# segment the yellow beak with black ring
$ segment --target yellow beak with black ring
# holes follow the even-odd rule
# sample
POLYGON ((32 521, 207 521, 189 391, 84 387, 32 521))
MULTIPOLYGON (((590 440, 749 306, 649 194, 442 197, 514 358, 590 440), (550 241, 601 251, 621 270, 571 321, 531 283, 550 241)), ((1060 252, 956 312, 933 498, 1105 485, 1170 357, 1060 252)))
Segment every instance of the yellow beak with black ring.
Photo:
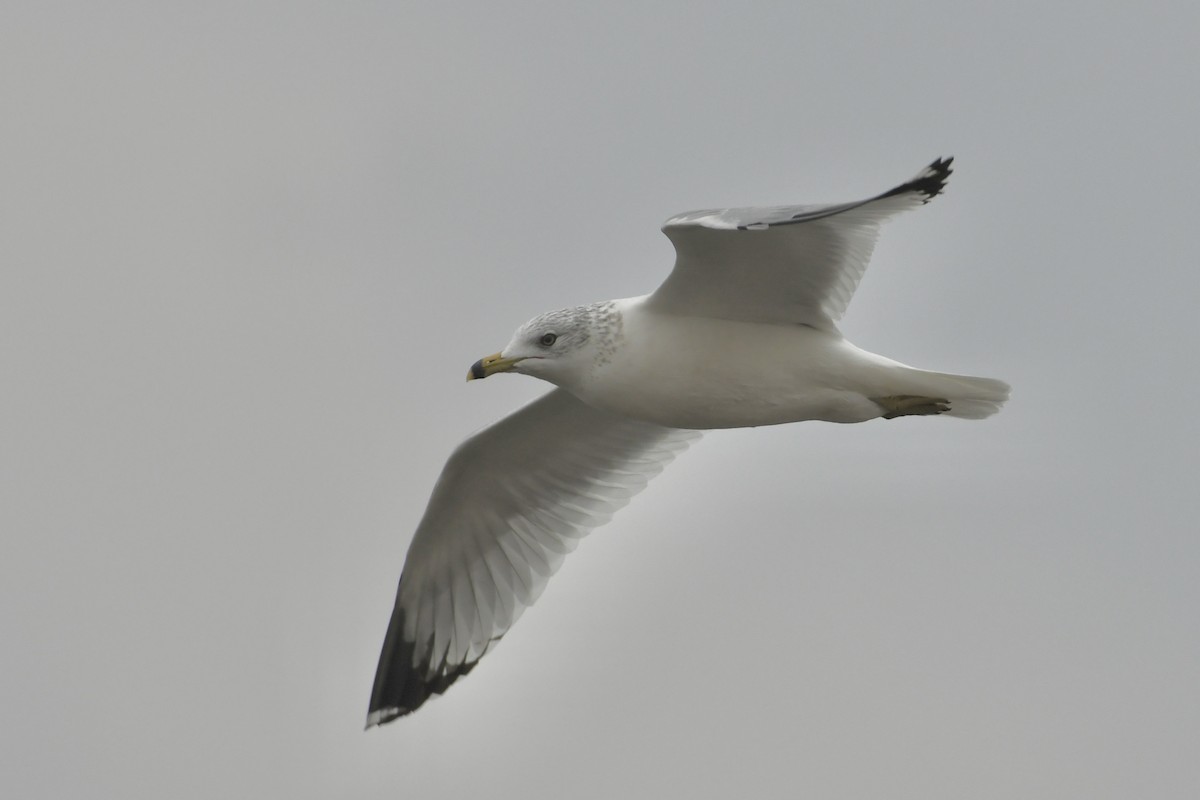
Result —
POLYGON ((510 371, 523 358, 503 358, 501 353, 497 353, 478 360, 472 365, 467 376, 467 380, 482 379, 496 373, 510 371))

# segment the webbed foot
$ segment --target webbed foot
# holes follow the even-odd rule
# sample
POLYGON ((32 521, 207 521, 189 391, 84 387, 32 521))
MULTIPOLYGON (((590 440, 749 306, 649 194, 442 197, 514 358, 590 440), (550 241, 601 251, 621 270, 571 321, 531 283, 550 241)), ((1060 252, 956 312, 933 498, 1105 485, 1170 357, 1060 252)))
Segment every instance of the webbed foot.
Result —
POLYGON ((912 395, 893 395, 889 396, 870 398, 874 402, 886 410, 882 418, 889 419, 911 415, 937 415, 949 411, 949 400, 944 398, 936 398, 912 395))

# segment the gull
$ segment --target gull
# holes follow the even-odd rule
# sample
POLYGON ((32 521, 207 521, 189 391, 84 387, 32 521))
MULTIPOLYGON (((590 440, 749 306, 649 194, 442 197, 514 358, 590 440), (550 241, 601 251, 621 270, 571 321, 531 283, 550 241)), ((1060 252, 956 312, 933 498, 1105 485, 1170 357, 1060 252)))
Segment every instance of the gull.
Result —
POLYGON ((520 326, 504 349, 471 365, 468 381, 510 371, 539 378, 557 387, 465 441, 449 456, 407 553, 370 700, 367 728, 412 712, 472 670, 528 608, 581 537, 607 521, 704 430, 760 426, 812 420, 848 423, 913 416, 988 417, 1007 400, 1010 387, 998 380, 920 370, 858 348, 845 340, 836 327, 865 271, 882 222, 897 213, 923 205, 943 191, 953 158, 936 160, 909 181, 870 199, 844 204, 703 210, 674 216, 661 227, 676 250, 675 266, 663 284, 651 294, 544 313, 520 326))

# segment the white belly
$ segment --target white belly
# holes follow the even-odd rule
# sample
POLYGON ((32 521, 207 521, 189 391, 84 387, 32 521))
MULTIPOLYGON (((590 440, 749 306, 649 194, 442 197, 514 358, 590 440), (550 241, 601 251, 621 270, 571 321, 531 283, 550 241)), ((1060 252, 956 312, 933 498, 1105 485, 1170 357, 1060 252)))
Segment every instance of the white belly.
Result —
POLYGON ((672 427, 699 429, 759 426, 814 419, 855 423, 880 416, 884 410, 868 398, 889 395, 906 366, 854 347, 836 333, 798 325, 767 325, 702 318, 646 314, 635 300, 623 309, 623 341, 609 362, 597 368, 591 380, 574 389, 585 402, 630 417, 672 427))

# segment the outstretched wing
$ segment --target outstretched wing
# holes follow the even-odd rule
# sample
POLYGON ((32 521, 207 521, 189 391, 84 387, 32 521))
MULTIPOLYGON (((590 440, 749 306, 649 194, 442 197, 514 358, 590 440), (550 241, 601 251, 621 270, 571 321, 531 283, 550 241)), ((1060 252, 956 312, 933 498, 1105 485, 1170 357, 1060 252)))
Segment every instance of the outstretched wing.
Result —
POLYGON ((538 596, 548 580, 582 536, 605 522, 699 434, 627 419, 592 408, 558 388, 463 442, 446 463, 409 549, 377 670, 367 722, 369 728, 410 712, 469 672, 538 596))
POLYGON ((913 179, 869 200, 833 205, 726 209, 689 212, 669 219, 662 229, 677 249, 674 270, 648 300, 653 309, 671 313, 765 323, 801 323, 831 330, 844 312, 865 271, 883 221, 895 213, 923 205, 941 192, 951 171, 952 158, 936 160, 913 179))

